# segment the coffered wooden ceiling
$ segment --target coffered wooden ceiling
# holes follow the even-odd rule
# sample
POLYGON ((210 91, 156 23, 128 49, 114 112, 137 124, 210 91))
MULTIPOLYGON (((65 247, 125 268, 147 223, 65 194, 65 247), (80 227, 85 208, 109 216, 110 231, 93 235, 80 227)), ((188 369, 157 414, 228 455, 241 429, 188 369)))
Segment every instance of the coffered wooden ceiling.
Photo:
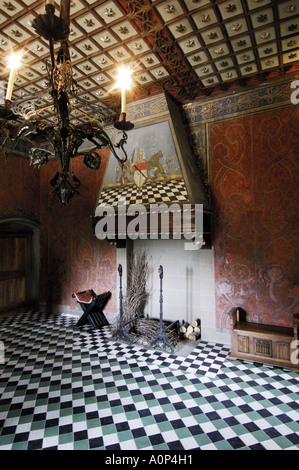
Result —
MULTIPOLYGON (((116 110, 120 104, 119 92, 112 89, 115 80, 117 65, 124 63, 134 68, 134 87, 129 96, 129 100, 136 100, 150 94, 167 90, 180 102, 190 101, 229 88, 284 75, 299 68, 299 0, 171 0, 73 0, 71 4, 71 31, 69 39, 74 76, 77 81, 80 96, 92 103, 101 102, 116 110)), ((38 106, 42 107, 52 98, 41 93, 47 86, 44 60, 49 57, 48 44, 36 34, 31 26, 32 19, 45 11, 45 0, 0 0, 0 48, 1 52, 0 69, 0 80, 7 82, 9 73, 6 58, 10 51, 24 49, 23 66, 18 73, 13 99, 19 98, 28 93, 36 93, 38 106)), ((78 125, 82 118, 73 114, 73 118, 78 125)), ((59 16, 59 1, 54 5, 59 16)), ((51 115, 51 109, 46 109, 43 113, 51 115)))

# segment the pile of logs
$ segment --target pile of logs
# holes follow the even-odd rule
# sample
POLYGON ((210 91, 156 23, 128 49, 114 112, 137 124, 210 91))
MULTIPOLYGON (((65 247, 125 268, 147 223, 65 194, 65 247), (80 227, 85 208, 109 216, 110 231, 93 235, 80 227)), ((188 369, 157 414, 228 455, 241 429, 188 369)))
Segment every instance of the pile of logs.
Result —
POLYGON ((183 322, 182 326, 180 327, 180 331, 182 339, 187 339, 191 341, 194 341, 200 338, 201 334, 201 323, 200 318, 196 320, 192 321, 190 325, 188 322, 183 322))

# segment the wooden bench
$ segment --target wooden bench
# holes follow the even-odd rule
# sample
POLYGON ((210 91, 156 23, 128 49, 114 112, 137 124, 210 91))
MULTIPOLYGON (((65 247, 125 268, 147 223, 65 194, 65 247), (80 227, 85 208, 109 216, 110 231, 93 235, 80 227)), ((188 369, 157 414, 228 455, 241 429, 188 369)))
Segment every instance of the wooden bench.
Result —
POLYGON ((298 351, 299 347, 298 336, 299 314, 294 314, 293 319, 293 328, 284 327, 246 322, 246 313, 242 308, 237 308, 230 311, 231 323, 231 349, 230 358, 240 359, 262 363, 280 367, 285 367, 299 372, 298 355, 298 351))

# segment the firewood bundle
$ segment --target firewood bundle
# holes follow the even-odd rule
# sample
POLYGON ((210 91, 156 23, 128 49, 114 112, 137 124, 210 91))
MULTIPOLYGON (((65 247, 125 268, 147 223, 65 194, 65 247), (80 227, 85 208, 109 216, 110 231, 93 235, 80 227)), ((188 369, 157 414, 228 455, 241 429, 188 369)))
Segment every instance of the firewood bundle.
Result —
MULTIPOLYGON (((135 321, 134 328, 130 331, 130 335, 134 338, 135 342, 142 344, 145 342, 149 343, 156 339, 159 332, 160 326, 159 320, 144 318, 140 318, 135 321)), ((178 334, 176 330, 170 328, 165 331, 165 336, 168 342, 174 346, 176 346, 178 342, 178 334)), ((167 322, 163 322, 164 329, 166 329, 168 325, 167 322)))
MULTIPOLYGON (((125 325, 130 322, 142 314, 145 305, 149 297, 149 293, 146 287, 149 274, 150 271, 148 258, 146 252, 138 251, 133 253, 129 259, 128 266, 128 273, 127 275, 128 279, 127 288, 123 295, 123 321, 125 325)), ((120 316, 118 315, 114 322, 113 328, 114 332, 118 330, 120 323, 120 316)))
POLYGON ((201 323, 200 319, 196 319, 189 324, 188 322, 183 322, 182 326, 180 327, 180 331, 182 339, 187 339, 191 341, 194 341, 200 338, 201 334, 201 323))

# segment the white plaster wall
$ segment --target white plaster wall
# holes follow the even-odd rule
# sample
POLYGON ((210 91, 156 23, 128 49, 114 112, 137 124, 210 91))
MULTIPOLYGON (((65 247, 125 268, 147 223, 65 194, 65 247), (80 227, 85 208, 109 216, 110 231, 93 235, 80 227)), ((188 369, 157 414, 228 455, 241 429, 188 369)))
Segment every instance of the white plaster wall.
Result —
POLYGON ((151 269, 148 286, 151 295, 144 313, 153 318, 159 318, 159 297, 160 281, 158 271, 159 265, 163 266, 164 273, 163 282, 163 311, 165 320, 184 320, 189 322, 200 317, 202 326, 202 340, 229 344, 230 340, 228 335, 217 331, 215 325, 215 288, 214 273, 213 250, 203 250, 203 249, 188 251, 184 249, 186 240, 134 240, 134 250, 144 250, 148 253, 151 269))

